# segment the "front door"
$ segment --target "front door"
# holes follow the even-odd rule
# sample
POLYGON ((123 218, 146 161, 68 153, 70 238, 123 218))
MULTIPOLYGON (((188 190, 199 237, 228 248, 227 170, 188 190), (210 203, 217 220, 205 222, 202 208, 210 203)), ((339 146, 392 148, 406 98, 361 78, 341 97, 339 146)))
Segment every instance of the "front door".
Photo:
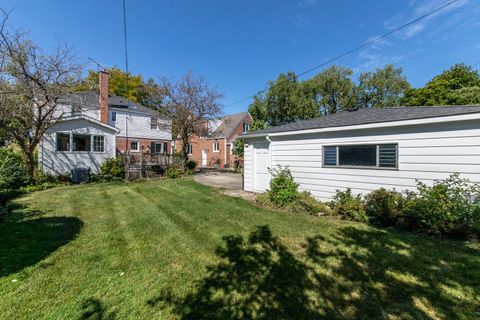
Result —
POLYGON ((201 162, 201 166, 206 167, 207 165, 207 151, 204 149, 202 149, 202 155, 201 162))
POLYGON ((270 175, 268 169, 271 165, 271 159, 269 147, 269 143, 268 142, 264 143, 254 143, 254 164, 253 162, 254 169, 254 190, 256 191, 263 192, 269 189, 270 179, 270 175))

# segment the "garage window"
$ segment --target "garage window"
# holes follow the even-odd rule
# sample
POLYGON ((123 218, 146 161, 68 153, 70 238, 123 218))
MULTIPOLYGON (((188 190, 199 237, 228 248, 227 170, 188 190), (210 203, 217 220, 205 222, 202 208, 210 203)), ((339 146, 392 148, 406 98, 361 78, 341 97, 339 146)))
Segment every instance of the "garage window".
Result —
POLYGON ((328 167, 371 168, 398 168, 398 144, 367 144, 365 145, 353 145, 331 146, 323 146, 323 166, 328 167))

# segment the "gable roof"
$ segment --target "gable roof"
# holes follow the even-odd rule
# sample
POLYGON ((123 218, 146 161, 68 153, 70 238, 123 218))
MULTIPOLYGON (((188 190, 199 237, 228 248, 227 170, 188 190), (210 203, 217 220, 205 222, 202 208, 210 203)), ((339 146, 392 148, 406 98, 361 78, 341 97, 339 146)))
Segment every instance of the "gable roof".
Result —
MULTIPOLYGON (((94 110, 99 109, 99 93, 94 90, 72 93, 66 95, 59 100, 59 102, 64 104, 78 106, 94 110)), ((109 108, 113 109, 130 111, 149 115, 153 116, 157 116, 160 114, 156 111, 142 105, 120 96, 113 95, 109 95, 109 108)))
POLYGON ((64 117, 60 120, 57 122, 64 122, 76 120, 86 120, 86 121, 94 123, 100 126, 104 127, 113 131, 117 133, 121 132, 120 131, 119 129, 115 127, 100 121, 91 117, 84 115, 73 115, 75 116, 64 117))
POLYGON ((298 121, 252 132, 242 135, 242 137, 250 137, 267 135, 271 133, 289 132, 313 129, 319 129, 337 127, 343 127, 357 125, 420 119, 480 113, 480 105, 474 105, 470 106, 444 106, 422 107, 400 107, 369 109, 360 109, 356 111, 346 111, 317 118, 306 120, 298 121))
POLYGON ((241 121, 243 121, 248 114, 248 112, 242 112, 240 113, 234 114, 226 116, 222 119, 222 123, 216 128, 209 138, 215 138, 213 139, 222 138, 228 138, 231 134, 237 127, 241 121))

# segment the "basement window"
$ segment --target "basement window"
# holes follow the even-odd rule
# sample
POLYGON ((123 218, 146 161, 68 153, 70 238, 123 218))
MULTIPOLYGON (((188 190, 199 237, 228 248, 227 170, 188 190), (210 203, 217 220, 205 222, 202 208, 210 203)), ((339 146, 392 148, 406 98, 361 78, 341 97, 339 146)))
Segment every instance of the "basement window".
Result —
POLYGON ((394 169, 398 167, 398 144, 368 144, 366 145, 353 145, 331 146, 323 146, 323 167, 367 168, 387 168, 394 169))
POLYGON ((85 135, 73 134, 73 151, 82 152, 86 152, 91 151, 91 136, 89 135, 85 135))

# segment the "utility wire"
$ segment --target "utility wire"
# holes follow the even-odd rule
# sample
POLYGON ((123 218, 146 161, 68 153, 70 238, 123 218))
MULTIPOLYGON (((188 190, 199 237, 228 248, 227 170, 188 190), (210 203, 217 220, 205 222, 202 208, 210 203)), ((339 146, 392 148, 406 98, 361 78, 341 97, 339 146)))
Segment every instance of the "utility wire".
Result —
POLYGON ((127 36, 127 27, 126 8, 126 0, 123 0, 123 11, 124 37, 124 42, 125 60, 125 64, 126 70, 127 76, 129 71, 128 59, 128 55, 127 36))
MULTIPOLYGON (((336 56, 318 65, 297 74, 296 73, 296 77, 300 77, 306 74, 316 70, 335 61, 362 49, 399 31, 417 23, 422 20, 452 5, 461 0, 453 0, 415 19, 410 21, 407 23, 395 28, 392 30, 384 34, 366 42, 354 48, 336 56)), ((256 94, 248 96, 226 106, 228 108, 242 102, 252 98, 256 96, 256 94)), ((259 94, 267 90, 266 89, 259 91, 259 94)))

